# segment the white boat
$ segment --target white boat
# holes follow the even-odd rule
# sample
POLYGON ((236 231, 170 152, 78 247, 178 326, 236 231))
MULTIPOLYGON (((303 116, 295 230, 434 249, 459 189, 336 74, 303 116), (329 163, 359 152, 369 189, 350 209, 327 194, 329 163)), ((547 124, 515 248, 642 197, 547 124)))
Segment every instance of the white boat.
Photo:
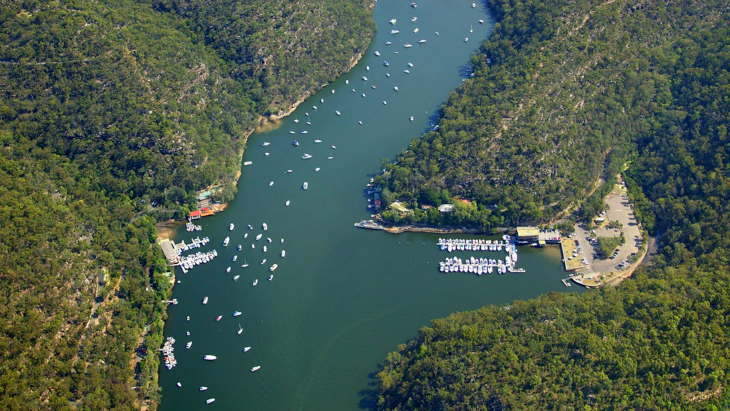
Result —
POLYGON ((417 4, 414 2, 413 1, 410 5, 412 6, 410 7, 417 8, 417 4))
POLYGON ((239 311, 234 311, 233 316, 236 317, 241 315, 242 313, 239 311))
MULTIPOLYGON (((237 248, 239 251, 242 250, 242 246, 240 243, 237 247, 237 248)), ((245 236, 244 234, 244 238, 246 238, 247 232, 245 236)))
POLYGON ((314 142, 315 143, 320 143, 323 141, 319 139, 315 139, 314 142))
POLYGON ((296 124, 297 123, 299 122, 298 118, 293 120, 296 124))
POLYGON ((244 259, 244 264, 241 266, 245 268, 246 267, 248 267, 248 262, 247 264, 246 259, 244 259))
POLYGON ((282 237, 280 241, 283 245, 284 242, 284 240, 282 237))
POLYGON ((316 105, 313 105, 313 109, 316 110, 318 109, 316 105))
POLYGON ((376 56, 380 56, 380 55, 379 51, 375 51, 374 54, 376 56))
POLYGON ((288 132, 291 134, 295 134, 295 131, 291 130, 288 132))
POLYGON ((175 384, 179 387, 183 387, 182 386, 180 382, 178 382, 175 384))
POLYGON ((205 296, 202 302, 203 305, 206 305, 208 301, 208 296, 205 296))
POLYGON ((413 30, 413 33, 417 33, 419 30, 420 29, 416 28, 413 30))
POLYGON ((274 185, 274 181, 271 181, 269 184, 269 186, 273 186, 274 185))
POLYGON ((413 16, 411 21, 413 22, 417 21, 417 17, 415 16, 413 16))
POLYGON ((468 40, 468 37, 465 37, 464 42, 468 42, 469 38, 468 40))
POLYGON ((302 132, 301 130, 301 134, 308 134, 308 131, 307 130, 303 130, 302 132))
POLYGON ((321 171, 320 170, 320 169, 318 166, 316 169, 315 167, 315 172, 321 171))
POLYGON ((411 123, 412 122, 414 121, 414 117, 412 115, 410 118, 411 123))
POLYGON ((438 31, 434 33, 436 34, 434 35, 439 36, 439 32, 438 31))
POLYGON ((270 281, 272 281, 274 276, 273 274, 267 279, 270 281))
POLYGON ((213 361, 217 359, 217 357, 213 355, 205 355, 204 358, 204 360, 209 361, 213 361))
POLYGON ((476 6, 477 8, 476 3, 472 3, 472 8, 476 8, 476 6))
POLYGON ((249 224, 248 227, 249 230, 253 229, 253 226, 249 224))
POLYGON ((277 264, 273 264, 270 268, 271 273, 272 272, 275 271, 278 267, 278 265, 277 264))
POLYGON ((406 69, 405 71, 404 69, 404 73, 406 74, 410 74, 410 71, 406 69))
POLYGON ((366 71, 369 71, 370 69, 369 65, 366 65, 366 71))
POLYGON ((334 94, 335 92, 334 88, 332 91, 331 89, 331 94, 334 94))
POLYGON ((324 99, 322 97, 320 100, 321 103, 324 103, 324 99))
POLYGON ((396 20, 395 18, 390 20, 390 24, 394 25, 395 23, 396 25, 396 20))
POLYGON ((390 34, 398 34, 399 32, 399 30, 394 29, 390 31, 390 34))
POLYGON ((245 161, 244 164, 245 165, 247 166, 252 164, 252 161, 245 161))
POLYGON ((391 45, 393 43, 391 41, 387 41, 383 44, 387 45, 391 45))
POLYGON ((255 245, 253 244, 251 244, 252 249, 255 249, 255 245))
POLYGON ((413 63, 409 62, 407 64, 408 67, 413 67, 414 66, 413 63))
MULTIPOLYGON (((248 237, 248 233, 245 233, 243 239, 244 237, 244 239, 248 237)), ((240 251, 240 248, 239 249, 240 251)))
POLYGON ((256 280, 251 284, 254 286, 256 286, 258 282, 258 279, 254 279, 256 280))
POLYGON ((254 366, 256 367, 251 368, 251 372, 255 372, 259 370, 262 367, 260 366, 254 366))
POLYGON ((282 250, 281 254, 279 255, 283 258, 284 258, 286 253, 285 250, 282 250))
POLYGON ((336 115, 340 116, 342 114, 338 111, 335 111, 336 115))
POLYGON ((335 157, 329 156, 328 159, 329 160, 333 159, 335 157))
POLYGON ((262 252, 267 252, 267 246, 263 246, 262 250, 264 251, 262 252))
POLYGON ((268 156, 271 154, 267 152, 263 153, 266 155, 264 156, 268 156))
POLYGON ((349 80, 345 80, 346 85, 349 84, 349 80))
POLYGON ((387 67, 389 66, 389 62, 388 61, 384 61, 383 64, 383 65, 387 67))
POLYGON ((363 92, 361 96, 364 98, 366 97, 366 94, 364 93, 363 92))
POLYGON ((420 44, 426 43, 426 40, 424 39, 419 39, 418 42, 420 44))
POLYGON ((233 278, 234 281, 238 281, 236 280, 240 278, 240 275, 235 275, 233 278))
POLYGON ((265 142, 267 141, 261 143, 262 148, 263 147, 270 145, 270 142, 265 142))
POLYGON ((387 101, 383 101, 383 105, 387 105, 387 101))
POLYGON ((216 319, 217 322, 221 320, 222 318, 222 316, 217 316, 216 319))
POLYGON ((481 24, 484 24, 484 20, 480 19, 478 22, 481 24))
POLYGON ((258 241, 262 238, 263 234, 258 234, 255 238, 256 241, 258 241))
POLYGON ((199 389, 199 391, 206 391, 208 388, 209 387, 201 386, 199 389))
POLYGON ((308 182, 304 182, 302 186, 302 188, 303 190, 307 190, 308 188, 308 182))
POLYGON ((227 266, 226 272, 229 273, 231 269, 230 265, 228 268, 227 266))
POLYGON ((474 26, 470 25, 470 33, 474 32, 473 31, 473 27, 474 26))
POLYGON ((311 155, 307 153, 306 153, 301 157, 304 161, 305 160, 312 158, 312 155, 311 155))
MULTIPOLYGON (((331 146, 332 149, 336 149, 336 146, 334 145, 331 146)), ((362 124, 361 121, 360 124, 362 124)))
POLYGON ((261 265, 265 264, 266 260, 267 259, 263 259, 261 263, 260 262, 261 265))
POLYGON ((285 204, 287 206, 291 205, 290 204, 290 200, 287 200, 285 204))
POLYGON ((224 239, 223 246, 227 246, 229 243, 230 239, 231 238, 227 237, 224 239))
POLYGON ((192 341, 188 342, 186 345, 186 349, 190 349, 191 345, 192 345, 192 341))
POLYGON ((237 255, 234 255, 233 259, 232 260, 234 263, 237 259, 237 255))
POLYGON ((361 78, 363 81, 367 81, 368 80, 366 76, 362 76, 361 78))
POLYGON ((239 335, 241 334, 243 330, 239 322, 238 326, 239 324, 239 329, 237 333, 239 335))
POLYGON ((215 398, 211 398, 206 400, 206 404, 210 404, 214 402, 215 400, 215 398))
POLYGON ((398 86, 394 86, 394 91, 399 91, 399 90, 398 86))
POLYGON ((410 48, 413 46, 409 43, 405 43, 404 46, 406 48, 410 48))
POLYGON ((250 345, 249 347, 244 347, 243 352, 247 352, 251 349, 250 345))
POLYGON ((234 227, 234 224, 232 223, 230 223, 229 228, 230 231, 233 231, 234 227))

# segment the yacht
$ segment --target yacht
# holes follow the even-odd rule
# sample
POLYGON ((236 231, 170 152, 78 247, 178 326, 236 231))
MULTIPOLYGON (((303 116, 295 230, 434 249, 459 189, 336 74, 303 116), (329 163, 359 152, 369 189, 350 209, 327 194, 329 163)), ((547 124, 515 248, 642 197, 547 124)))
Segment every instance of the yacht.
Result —
POLYGON ((251 284, 254 286, 256 286, 258 282, 258 279, 254 279, 256 280, 251 284))
POLYGON ((261 143, 262 148, 263 147, 270 145, 270 142, 265 142, 267 141, 261 143))
POLYGON ((418 33, 419 29, 417 28, 416 27, 413 31, 413 33, 418 33))
POLYGON ((192 345, 192 341, 188 342, 186 345, 186 349, 190 349, 191 345, 192 345))
POLYGON ((255 238, 256 241, 258 241, 262 238, 263 234, 258 234, 255 238))
POLYGON ((206 391, 208 388, 209 387, 201 386, 199 389, 199 391, 206 391))
POLYGON ((369 65, 366 65, 366 71, 369 71, 370 69, 369 65))
POLYGON ((292 143, 293 146, 299 146, 299 142, 296 140, 295 139, 292 143))
POLYGON ((262 226, 262 227, 265 232, 268 228, 266 223, 263 223, 262 226))
POLYGON ((243 352, 247 352, 251 349, 250 345, 249 347, 245 347, 243 350, 243 352))
POLYGON ((407 68, 406 70, 404 70, 405 75, 406 74, 410 74, 410 72, 407 68))
POLYGON ((230 239, 231 238, 227 237, 224 239, 223 246, 227 246, 229 243, 230 239))
POLYGON ((315 110, 318 110, 317 106, 315 105, 314 104, 312 108, 315 110))
POLYGON ((281 254, 279 255, 283 258, 284 258, 286 253, 285 254, 285 250, 282 250, 281 254))
POLYGON ((277 264, 273 264, 270 268, 271 273, 272 272, 275 271, 278 267, 278 265, 277 264))
POLYGON ((479 22, 480 24, 484 24, 484 20, 481 20, 480 18, 479 22))
POLYGON ((213 355, 205 355, 203 360, 212 361, 217 359, 217 357, 213 355))
POLYGON ((206 400, 206 404, 210 404, 214 402, 215 400, 215 398, 211 398, 206 400))
POLYGON ((303 190, 307 190, 308 188, 308 182, 304 182, 302 186, 303 190))
POLYGON ((410 48, 413 46, 409 43, 405 43, 404 46, 406 48, 410 48))
POLYGON ((311 159, 312 157, 313 156, 307 153, 305 153, 301 158, 304 160, 311 159))
MULTIPOLYGON (((242 245, 239 244, 237 247, 237 248, 239 251, 242 250, 242 245)), ((246 238, 245 235, 244 238, 246 238)))
POLYGON ((414 117, 412 115, 410 118, 411 123, 412 122, 414 121, 414 117))
POLYGON ((320 170, 320 169, 318 166, 316 169, 315 167, 315 172, 319 172, 320 170))
POLYGON ((388 61, 384 61, 383 64, 383 65, 387 67, 389 66, 389 62, 388 61))
POLYGON ((251 372, 255 372, 259 370, 262 367, 260 366, 254 366, 256 367, 251 368, 251 372))
POLYGON ((413 16, 411 21, 413 22, 417 21, 417 17, 415 16, 413 16))
POLYGON ((424 39, 419 39, 418 42, 420 44, 426 43, 426 40, 424 39))
POLYGON ((242 313, 239 311, 234 311, 233 316, 236 317, 241 315, 242 313))
POLYGON ((234 281, 238 281, 236 280, 240 278, 240 275, 235 275, 233 278, 234 281))
POLYGON ((274 276, 273 274, 267 279, 270 281, 272 281, 274 276))
POLYGON ((468 42, 469 38, 468 40, 468 37, 465 37, 464 42, 468 42))
POLYGON ((247 264, 246 259, 244 259, 244 264, 241 266, 245 268, 246 267, 248 267, 248 262, 247 264))
POLYGON ((183 387, 182 386, 180 382, 178 382, 175 384, 179 387, 183 387))
POLYGON ((234 224, 232 223, 230 223, 229 228, 230 231, 233 231, 234 227, 234 224))
POLYGON ((208 296, 205 296, 202 302, 203 305, 206 305, 208 301, 208 296))
POLYGON ((380 55, 379 51, 375 51, 374 54, 376 56, 380 56, 380 55))
POLYGON ((267 246, 263 246, 263 248, 262 249, 264 253, 267 252, 267 246))
POLYGON ((366 76, 362 76, 362 80, 365 81, 367 81, 368 80, 366 76))
POLYGON ((295 134, 295 131, 291 130, 288 132, 291 134, 295 134))
POLYGON ((220 321, 222 318, 222 316, 218 316, 217 318, 216 316, 216 321, 220 321))
POLYGON ((362 93, 362 97, 365 98, 366 96, 366 94, 364 93, 362 93))
POLYGON ((470 25, 470 33, 474 32, 473 31, 473 27, 474 26, 470 25))
POLYGON ((309 132, 307 130, 303 130, 302 132, 301 130, 301 134, 306 134, 309 132))

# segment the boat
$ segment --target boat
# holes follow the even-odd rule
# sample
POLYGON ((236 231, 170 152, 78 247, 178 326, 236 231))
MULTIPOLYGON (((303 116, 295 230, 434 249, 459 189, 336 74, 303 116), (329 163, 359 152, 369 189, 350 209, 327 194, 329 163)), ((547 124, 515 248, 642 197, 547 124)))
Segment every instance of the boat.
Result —
POLYGON ((278 265, 277 264, 273 264, 270 268, 271 273, 272 272, 275 271, 278 267, 278 265))
POLYGON ((369 65, 366 65, 366 71, 369 71, 370 69, 369 65))
POLYGON ((266 223, 263 223, 262 226, 262 227, 265 232, 268 228, 266 223))
POLYGON ((261 265, 265 264, 266 260, 267 259, 263 259, 261 263, 260 262, 261 265))
POLYGON ((252 284, 254 286, 256 286, 258 282, 258 278, 257 280, 256 278, 252 284))
POLYGON ((249 224, 248 227, 249 230, 253 229, 253 226, 249 224))
POLYGON ((229 231, 233 231, 234 227, 234 224, 232 223, 230 223, 229 227, 229 231))
POLYGON ((274 183, 272 180, 269 184, 269 186, 273 186, 274 184, 274 183))
POLYGON ((464 42, 468 42, 468 37, 465 37, 464 42))
POLYGON ((384 100, 383 103, 383 105, 387 105, 387 101, 384 100))
POLYGON ((412 6, 410 7, 417 8, 417 4, 414 2, 413 1, 410 5, 412 6))
POLYGON ((186 349, 190 349, 191 345, 192 345, 192 341, 188 342, 186 345, 186 349))
POLYGON ((308 182, 304 182, 302 186, 303 190, 307 190, 308 188, 308 182))
POLYGON ((439 36, 439 32, 438 31, 434 33, 436 34, 434 35, 439 36))
MULTIPOLYGON (((334 145, 331 146, 332 149, 336 149, 336 146, 334 145)), ((362 122, 359 123, 362 124, 362 122)))
POLYGON ((320 100, 321 103, 324 103, 324 99, 322 97, 320 100))
POLYGON ((364 93, 362 93, 362 97, 365 98, 366 96, 366 94, 364 93))
POLYGON ((227 246, 229 243, 230 239, 231 238, 227 237, 224 239, 223 246, 227 246))
POLYGON ((380 56, 380 52, 379 51, 375 51, 374 54, 376 56, 380 56))
POLYGON ((255 238, 256 241, 258 241, 262 238, 263 234, 258 234, 255 238))
POLYGON ((472 8, 476 8, 476 6, 477 8, 476 3, 472 3, 472 8))
POLYGON ((418 42, 420 44, 426 43, 426 40, 424 39, 419 39, 418 42))
POLYGON ((480 19, 478 22, 481 24, 484 24, 484 20, 480 19))
POLYGON ((336 115, 340 116, 342 114, 338 111, 335 111, 336 115))
POLYGON ((307 130, 303 130, 302 132, 301 130, 301 134, 306 134, 309 132, 307 130))
POLYGON ((307 153, 305 153, 301 158, 304 160, 311 159, 312 157, 313 156, 307 153))
POLYGON ((206 305, 208 301, 208 296, 205 296, 202 302, 203 305, 206 305))
POLYGON ((262 250, 264 251, 262 252, 267 252, 267 246, 263 246, 262 250))
POLYGON ((226 272, 229 273, 231 269, 230 265, 228 268, 227 266, 226 272))
POLYGON ((391 41, 387 41, 383 44, 387 45, 391 45, 393 43, 391 41))
POLYGON ((299 119, 297 118, 293 120, 296 124, 297 123, 299 122, 299 119))
POLYGON ((332 91, 331 89, 331 94, 334 94, 335 92, 334 88, 332 91))
POLYGON ((274 276, 273 274, 267 279, 270 281, 272 281, 274 276))
POLYGON ((390 34, 398 34, 399 32, 399 30, 394 29, 390 31, 390 34))
POLYGON ((217 318, 216 316, 216 321, 220 321, 222 318, 222 316, 218 316, 217 318))
POLYGON ((189 321, 190 321, 190 316, 187 316, 186 320, 189 321))
POLYGON ((248 267, 248 264, 244 258, 244 264, 241 266, 245 268, 246 267, 248 267))
POLYGON ((362 76, 362 80, 365 81, 367 81, 368 80, 366 76, 362 76))
POLYGON ((288 132, 291 134, 295 134, 295 131, 291 130, 288 132))
POLYGON ((321 140, 318 139, 314 140, 314 143, 320 143, 323 141, 321 140))
POLYGON ((413 63, 409 62, 407 64, 408 67, 414 67, 413 63))
MULTIPOLYGON (((237 248, 239 251, 242 250, 242 246, 240 243, 237 247, 237 248)), ((245 235, 244 238, 246 238, 245 235)))
POLYGON ((251 349, 250 345, 249 347, 244 347, 243 352, 247 352, 251 349))
POLYGON ((205 355, 204 358, 204 360, 209 361, 213 361, 217 359, 217 357, 213 355, 205 355))
POLYGON ((413 17, 412 17, 411 21, 413 22, 417 21, 417 17, 415 16, 413 17))
POLYGON ((318 166, 316 169, 315 167, 315 172, 319 172, 320 170, 320 169, 318 166))
POLYGON ((233 278, 234 281, 238 281, 236 280, 240 278, 240 275, 235 275, 233 278))
POLYGON ((414 121, 414 117, 412 115, 410 118, 411 123, 412 122, 414 121))
POLYGON ((210 404, 214 402, 215 400, 215 398, 211 398, 206 400, 206 404, 210 404))
POLYGON ((312 108, 315 110, 318 110, 317 106, 315 105, 314 104, 312 108))
POLYGON ((398 86, 394 86, 394 91, 399 91, 399 90, 398 86))
POLYGON ((282 237, 280 241, 283 245, 284 242, 284 240, 282 237))
POLYGON ((395 23, 396 25, 396 19, 394 18, 390 20, 390 24, 394 25, 395 23))
POLYGON ((299 146, 299 142, 296 140, 295 139, 292 143, 293 146, 299 146))
POLYGON ((416 27, 413 31, 413 33, 418 33, 419 29, 417 28, 416 27))
POLYGON ((245 165, 247 166, 252 164, 252 161, 245 161, 244 164, 245 165))
POLYGON ((404 73, 409 74, 410 74, 410 72, 407 68, 405 71, 404 69, 404 73))
POLYGON ((470 25, 470 33, 474 32, 473 31, 473 27, 474 26, 470 25))
POLYGON ((331 156, 329 156, 328 159, 329 160, 333 159, 333 157, 331 156))
POLYGON ((383 64, 383 65, 387 67, 389 66, 389 62, 388 61, 384 61, 383 64))
POLYGON ((287 206, 291 205, 290 204, 290 200, 287 200, 285 204, 287 206))
POLYGON ((239 311, 234 311, 233 316, 236 317, 241 315, 242 313, 239 311))
POLYGON ((405 43, 404 46, 406 48, 410 48, 413 46, 409 43, 405 43))
POLYGON ((180 382, 178 382, 175 384, 179 387, 183 387, 182 386, 180 382))
POLYGON ((209 388, 208 387, 202 386, 200 388, 199 386, 199 391, 205 391, 209 388))
POLYGON ((263 153, 266 155, 264 156, 268 156, 271 154, 268 152, 263 153))
POLYGON ((231 260, 235 262, 237 259, 237 255, 234 255, 233 259, 231 260))
POLYGON ((251 368, 251 372, 255 372, 259 370, 262 367, 260 366, 254 366, 256 367, 251 368))
POLYGON ((266 146, 270 145, 270 142, 265 142, 267 141, 261 143, 262 148, 263 147, 267 147, 266 146))
POLYGON ((285 254, 285 250, 282 250, 281 254, 279 255, 283 258, 284 258, 286 253, 285 254))

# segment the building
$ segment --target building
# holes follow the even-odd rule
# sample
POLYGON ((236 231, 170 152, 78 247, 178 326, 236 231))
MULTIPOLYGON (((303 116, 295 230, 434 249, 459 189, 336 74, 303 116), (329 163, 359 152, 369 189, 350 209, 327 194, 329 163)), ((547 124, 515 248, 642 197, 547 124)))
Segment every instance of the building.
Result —
POLYGON ((410 211, 407 208, 400 203, 399 202, 395 202, 389 205, 394 210, 399 212, 402 214, 406 214, 410 211))
POLYGON ((201 210, 194 210, 189 213, 189 217, 191 220, 195 220, 200 219, 202 215, 201 210))
POLYGON ((441 213, 448 213, 453 211, 454 210, 454 206, 451 204, 446 203, 448 204, 443 204, 439 205, 438 210, 441 213))
POLYGON ((517 242, 522 244, 533 243, 538 243, 539 239, 539 231, 538 227, 517 227, 516 232, 516 238, 517 242))

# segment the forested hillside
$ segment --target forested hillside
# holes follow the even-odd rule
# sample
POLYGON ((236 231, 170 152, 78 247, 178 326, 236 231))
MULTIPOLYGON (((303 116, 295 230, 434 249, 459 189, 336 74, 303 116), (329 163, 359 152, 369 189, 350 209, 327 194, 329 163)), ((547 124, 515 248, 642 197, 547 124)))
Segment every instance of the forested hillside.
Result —
MULTIPOLYGON (((409 148, 384 167, 388 170, 378 179, 386 189, 383 197, 387 201, 401 200, 415 208, 452 201, 454 197, 474 200, 470 207, 459 203, 455 213, 444 215, 417 211, 406 220, 433 224, 472 225, 486 230, 495 227, 548 221, 560 212, 577 206, 591 193, 601 178, 610 179, 631 156, 636 139, 646 131, 645 116, 657 106, 661 107, 667 97, 665 78, 654 69, 665 57, 657 53, 696 26, 716 24, 721 13, 719 3, 694 1, 682 3, 554 0, 489 1, 498 21, 493 33, 472 59, 473 78, 453 93, 442 109, 438 128, 413 141, 409 148)), ((386 219, 398 221, 399 217, 386 211, 386 219)))
POLYGON ((368 2, 343 0, 315 7, 309 2, 248 2, 241 4, 206 2, 208 9, 167 9, 157 2, 128 0, 51 2, 31 1, 5 3, 0 9, 0 236, 0 409, 138 409, 144 400, 153 407, 160 398, 156 377, 158 358, 154 354, 160 345, 164 307, 170 288, 165 261, 155 244, 155 221, 184 214, 193 201, 195 191, 219 181, 227 186, 223 199, 232 197, 246 132, 253 128, 260 117, 277 112, 346 71, 351 60, 364 49, 374 29, 368 2), (238 27, 234 33, 213 27, 212 23, 238 27), (267 45, 266 54, 253 53, 256 44, 267 45), (294 49, 286 45, 294 37, 298 42, 294 49), (245 8, 245 12, 233 13, 231 7, 245 8))
MULTIPOLYGON (((589 408, 594 409, 730 409, 730 321, 730 213, 729 143, 727 133, 730 104, 730 18, 710 12, 720 4, 689 5, 668 4, 666 10, 655 4, 615 3, 610 7, 640 11, 654 22, 633 28, 646 34, 670 24, 677 32, 675 38, 660 47, 647 48, 646 61, 626 62, 635 72, 615 88, 634 89, 623 107, 629 114, 632 101, 642 101, 640 115, 627 117, 623 127, 631 131, 631 164, 626 176, 638 214, 650 230, 660 233, 660 251, 651 268, 643 268, 620 286, 576 295, 553 294, 503 307, 487 307, 476 312, 458 313, 421 329, 417 337, 389 355, 380 374, 378 409, 461 409, 476 410, 589 408), (668 19, 674 12, 676 16, 697 11, 705 22, 668 19)), ((499 5, 505 31, 515 8, 499 5)), ((609 26, 609 22, 596 19, 597 11, 584 23, 609 26)), ((567 29, 563 23, 547 21, 556 31, 567 29)), ((549 107, 538 106, 532 110, 544 113, 549 107)), ((545 41, 540 35, 529 41, 545 41)), ((516 55, 527 47, 515 47, 516 55)))

